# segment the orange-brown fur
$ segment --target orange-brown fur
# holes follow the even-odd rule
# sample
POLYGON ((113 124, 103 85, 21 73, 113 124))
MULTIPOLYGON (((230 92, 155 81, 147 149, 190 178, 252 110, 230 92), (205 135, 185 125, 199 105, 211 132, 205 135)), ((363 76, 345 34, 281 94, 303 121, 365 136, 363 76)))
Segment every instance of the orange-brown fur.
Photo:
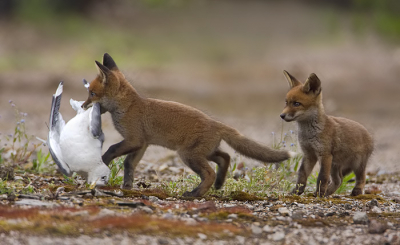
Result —
POLYGON ((299 129, 298 139, 304 155, 298 174, 298 178, 296 186, 292 192, 301 195, 304 191, 308 177, 318 160, 322 166, 317 180, 317 186, 316 195, 321 196, 327 196, 335 192, 341 184, 344 176, 352 172, 356 174, 356 184, 351 194, 352 196, 362 194, 365 183, 366 167, 367 162, 373 150, 373 139, 365 128, 360 124, 351 120, 344 118, 329 116, 325 114, 322 102, 321 83, 319 79, 315 74, 311 74, 305 83, 303 84, 287 72, 283 71, 289 83, 290 89, 286 96, 286 105, 281 115, 282 119, 289 121, 296 121, 299 129))
POLYGON ((103 156, 103 160, 107 165, 116 157, 127 154, 124 164, 124 188, 132 188, 134 170, 146 149, 151 144, 163 146, 177 151, 183 162, 195 172, 200 175, 201 181, 200 185, 191 192, 184 193, 188 196, 201 196, 205 194, 214 182, 217 189, 222 187, 230 162, 230 156, 218 148, 222 139, 240 153, 263 162, 279 162, 287 159, 292 155, 288 152, 271 149, 245 137, 236 130, 212 119, 201 111, 179 103, 141 97, 127 80, 109 55, 105 54, 103 58, 103 65, 96 61, 100 73, 89 85, 89 96, 83 105, 84 109, 93 102, 99 102, 102 107, 102 112, 110 111, 115 128, 123 136, 124 140, 117 144, 111 146, 103 156), (217 176, 207 161, 213 161, 219 165, 217 176))

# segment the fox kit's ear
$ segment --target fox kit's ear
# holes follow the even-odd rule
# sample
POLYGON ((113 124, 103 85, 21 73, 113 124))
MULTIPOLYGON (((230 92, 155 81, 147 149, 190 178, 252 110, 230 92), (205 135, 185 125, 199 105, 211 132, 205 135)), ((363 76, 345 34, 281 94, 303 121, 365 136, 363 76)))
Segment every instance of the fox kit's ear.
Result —
POLYGON ((118 68, 116 64, 112 58, 108 53, 105 53, 103 57, 103 65, 109 69, 110 70, 118 70, 118 68))
POLYGON ((312 92, 316 95, 319 95, 321 92, 321 83, 319 79, 316 75, 317 74, 311 73, 309 77, 305 83, 303 87, 303 92, 307 93, 312 92))
POLYGON ((290 89, 297 86, 301 85, 301 82, 300 82, 294 77, 285 70, 283 72, 288 82, 290 89))
POLYGON ((101 79, 103 84, 105 85, 107 80, 108 75, 110 74, 110 70, 105 66, 100 63, 101 62, 95 61, 97 67, 99 72, 99 75, 101 79))

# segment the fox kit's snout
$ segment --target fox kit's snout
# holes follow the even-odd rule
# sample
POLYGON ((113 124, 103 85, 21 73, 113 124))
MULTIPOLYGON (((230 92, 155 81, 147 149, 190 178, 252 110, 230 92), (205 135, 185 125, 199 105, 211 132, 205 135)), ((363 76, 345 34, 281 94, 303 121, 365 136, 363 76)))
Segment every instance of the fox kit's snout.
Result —
POLYGON ((344 176, 352 172, 356 174, 356 184, 351 194, 354 196, 362 193, 365 184, 366 166, 368 160, 373 150, 373 142, 372 138, 366 129, 360 124, 348 119, 330 116, 326 115, 324 109, 322 102, 321 83, 319 79, 315 74, 311 74, 304 84, 300 82, 286 71, 283 72, 289 84, 290 89, 286 96, 286 104, 280 116, 284 120, 288 122, 292 121, 296 121, 298 125, 298 139, 304 155, 298 174, 297 183, 293 193, 300 194, 304 192, 308 177, 317 162, 320 162, 321 168, 318 177, 316 195, 321 196, 326 196, 335 192, 339 187, 342 182, 344 176))

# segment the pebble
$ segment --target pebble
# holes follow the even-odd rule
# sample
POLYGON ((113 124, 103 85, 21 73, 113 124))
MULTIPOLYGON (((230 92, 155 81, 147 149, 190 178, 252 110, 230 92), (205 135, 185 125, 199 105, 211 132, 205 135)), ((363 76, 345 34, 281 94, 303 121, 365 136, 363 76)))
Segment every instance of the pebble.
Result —
POLYGON ((305 213, 303 212, 305 211, 297 210, 299 211, 295 211, 293 212, 291 217, 293 218, 291 219, 302 219, 305 213))
POLYGON ((277 232, 269 236, 272 240, 277 242, 280 241, 284 240, 285 238, 285 233, 282 231, 278 232, 277 232))
POLYGON ((254 235, 258 235, 262 233, 263 230, 259 226, 253 225, 251 227, 252 232, 254 235))
POLYGON ((206 235, 202 233, 199 233, 197 234, 200 239, 203 240, 207 239, 207 235, 206 235))
POLYGON ((367 224, 368 220, 368 217, 366 213, 364 212, 355 212, 354 216, 353 217, 353 222, 356 224, 367 224))
POLYGON ((262 230, 267 233, 269 233, 273 232, 273 228, 268 225, 265 225, 262 230))
POLYGON ((371 220, 368 227, 368 232, 371 234, 381 234, 385 232, 387 230, 388 226, 386 223, 382 223, 375 220, 371 220))
POLYGON ((379 207, 375 206, 374 205, 371 211, 371 212, 375 213, 379 213, 377 214, 382 213, 382 211, 379 207))
POLYGON ((24 205, 40 207, 41 206, 51 207, 56 206, 56 204, 51 202, 47 202, 34 199, 22 199, 14 202, 16 203, 14 204, 19 205, 24 205))
POLYGON ((230 214, 226 217, 229 219, 237 219, 238 217, 238 215, 236 214, 230 214))
POLYGON ((146 206, 141 206, 139 209, 143 211, 148 214, 152 214, 153 212, 154 211, 150 208, 146 206))
POLYGON ((344 206, 346 210, 351 210, 352 209, 352 205, 348 203, 347 202, 344 206))
POLYGON ((159 202, 159 198, 154 196, 149 196, 149 201, 155 203, 159 202))
POLYGON ((278 211, 281 215, 285 216, 289 216, 290 210, 289 212, 288 208, 284 207, 280 207, 279 209, 278 207, 278 211))
POLYGON ((99 218, 109 216, 114 216, 116 214, 115 211, 113 211, 109 209, 101 209, 98 214, 98 216, 99 218))
POLYGON ((377 200, 376 199, 372 199, 369 204, 372 208, 374 206, 379 207, 379 204, 377 200))

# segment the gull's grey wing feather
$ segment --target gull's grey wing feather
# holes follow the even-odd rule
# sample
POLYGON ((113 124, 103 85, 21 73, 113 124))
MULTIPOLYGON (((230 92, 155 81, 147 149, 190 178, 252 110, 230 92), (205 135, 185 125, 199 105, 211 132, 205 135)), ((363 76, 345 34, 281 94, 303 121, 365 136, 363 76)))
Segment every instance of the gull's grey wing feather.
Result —
POLYGON ((59 112, 60 107, 63 88, 63 82, 60 83, 55 94, 53 95, 51 109, 49 123, 49 127, 48 142, 47 144, 49 148, 50 153, 53 159, 62 173, 70 177, 71 172, 67 164, 62 160, 62 156, 61 151, 59 144, 60 136, 61 132, 65 125, 65 121, 63 120, 62 116, 59 112))
POLYGON ((100 104, 98 103, 94 103, 90 115, 89 120, 90 118, 90 130, 94 138, 98 138, 103 144, 104 141, 104 135, 101 128, 101 113, 100 104))

